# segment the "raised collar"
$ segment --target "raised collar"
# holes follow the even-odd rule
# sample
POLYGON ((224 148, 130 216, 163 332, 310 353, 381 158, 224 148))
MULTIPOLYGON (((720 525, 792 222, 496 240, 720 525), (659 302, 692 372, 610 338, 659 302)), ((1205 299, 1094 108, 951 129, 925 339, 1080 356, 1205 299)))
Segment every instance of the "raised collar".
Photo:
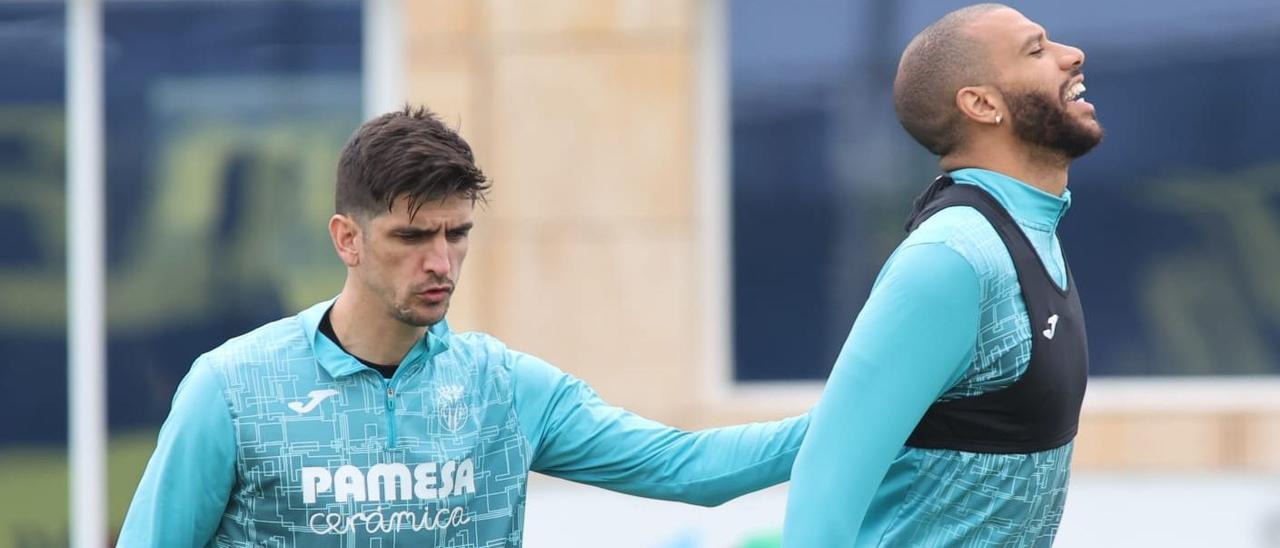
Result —
POLYGON ((965 168, 948 173, 958 183, 972 184, 981 188, 993 196, 1010 214, 1019 223, 1033 228, 1055 233, 1058 224, 1071 204, 1071 194, 1069 189, 1064 190, 1063 195, 1059 197, 1043 191, 1019 180, 997 172, 976 168, 965 168))
MULTIPOLYGON (((353 374, 357 372, 370 369, 342 349, 319 331, 319 325, 325 313, 335 303, 337 296, 311 306, 297 315, 302 324, 306 338, 312 348, 319 363, 331 376, 337 378, 353 374)), ((448 348, 451 332, 446 321, 442 319, 428 329, 427 333, 412 347, 399 364, 402 370, 422 362, 428 361, 448 348)))

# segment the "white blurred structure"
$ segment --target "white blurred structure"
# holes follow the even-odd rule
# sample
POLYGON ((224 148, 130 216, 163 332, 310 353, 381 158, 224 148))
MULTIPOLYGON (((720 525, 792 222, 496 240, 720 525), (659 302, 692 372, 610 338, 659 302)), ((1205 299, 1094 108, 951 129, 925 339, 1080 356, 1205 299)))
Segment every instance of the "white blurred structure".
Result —
POLYGON ((370 119, 386 112, 399 109, 404 101, 404 27, 402 23, 403 11, 401 0, 365 0, 363 18, 363 86, 364 119, 370 119))
POLYGON ((67 3, 67 54, 66 59, 67 119, 67 279, 68 325, 68 424, 71 545, 77 547, 101 546, 106 538, 106 430, 107 418, 105 374, 106 351, 105 318, 105 252, 104 145, 102 13, 100 0, 74 0, 67 3))

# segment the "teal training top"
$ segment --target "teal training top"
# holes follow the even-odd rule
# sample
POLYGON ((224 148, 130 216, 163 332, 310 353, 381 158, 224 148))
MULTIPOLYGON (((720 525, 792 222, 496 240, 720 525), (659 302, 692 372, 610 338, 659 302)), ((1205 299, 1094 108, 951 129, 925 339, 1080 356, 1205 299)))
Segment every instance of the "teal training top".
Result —
MULTIPOLYGON (((937 212, 909 235, 886 262, 837 359, 796 462, 789 493, 783 543, 786 548, 895 546, 1017 547, 1050 545, 1056 533, 1066 495, 1072 444, 1034 454, 987 454, 904 447, 904 443, 933 402, 987 393, 1010 385, 1026 371, 1031 353, 1031 330, 1014 265, 1005 245, 986 219, 972 207, 958 206, 937 212)), ((1056 226, 1070 203, 1070 193, 1057 197, 996 172, 964 168, 950 174, 958 184, 975 184, 995 197, 1022 229, 1059 287, 1067 282, 1056 226)))
POLYGON ((175 395, 171 411, 128 512, 118 544, 123 547, 243 546, 496 548, 521 546, 528 473, 534 471, 639 496, 710 505, 787 480, 808 423, 807 417, 686 433, 605 404, 585 383, 532 356, 511 350, 495 339, 479 333, 454 334, 440 321, 405 357, 390 380, 343 351, 316 329, 331 300, 233 339, 197 359, 175 395))

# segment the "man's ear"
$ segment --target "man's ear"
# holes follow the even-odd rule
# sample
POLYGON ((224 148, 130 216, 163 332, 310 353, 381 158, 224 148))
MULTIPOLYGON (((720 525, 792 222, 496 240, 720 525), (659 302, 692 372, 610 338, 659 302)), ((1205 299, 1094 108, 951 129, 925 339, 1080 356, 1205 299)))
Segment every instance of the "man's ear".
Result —
POLYGON ((1009 115, 1001 94, 993 86, 968 86, 958 90, 955 99, 957 107, 965 118, 980 124, 1001 125, 1009 115))
POLYGON ((354 217, 342 214, 336 214, 331 217, 329 224, 329 232, 336 251, 346 266, 351 267, 359 266, 362 239, 361 234, 361 227, 354 217))

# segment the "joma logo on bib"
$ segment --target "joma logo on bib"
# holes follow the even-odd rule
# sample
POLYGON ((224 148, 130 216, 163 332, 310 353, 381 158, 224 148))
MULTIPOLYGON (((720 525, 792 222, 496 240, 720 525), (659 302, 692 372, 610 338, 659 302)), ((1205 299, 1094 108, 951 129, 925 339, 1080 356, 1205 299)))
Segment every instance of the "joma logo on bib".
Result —
POLYGON ((407 465, 399 463, 375 464, 366 471, 351 465, 342 465, 332 472, 326 467, 303 467, 301 473, 303 500, 305 504, 314 504, 321 493, 332 493, 335 502, 362 502, 432 500, 468 493, 475 493, 473 461, 469 458, 461 461, 446 461, 440 464, 433 462, 419 464, 411 470, 407 465))

